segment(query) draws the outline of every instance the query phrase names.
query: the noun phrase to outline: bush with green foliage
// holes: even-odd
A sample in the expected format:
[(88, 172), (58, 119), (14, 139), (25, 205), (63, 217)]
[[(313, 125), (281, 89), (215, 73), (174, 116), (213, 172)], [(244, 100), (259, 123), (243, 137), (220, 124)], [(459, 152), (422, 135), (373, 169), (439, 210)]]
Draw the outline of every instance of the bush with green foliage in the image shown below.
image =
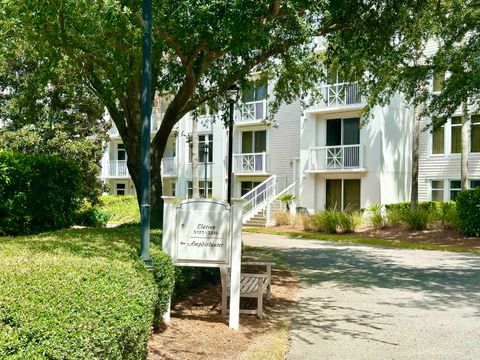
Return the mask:
[(456, 200), (456, 204), (458, 216), (458, 224), (460, 229), (465, 235), (472, 236), (480, 237), (480, 188), (477, 188), (460, 192), (457, 196)]
[(380, 229), (384, 228), (386, 224), (386, 220), (383, 215), (382, 212), (382, 205), (378, 204), (373, 204), (369, 207), (368, 212), (369, 212), (368, 221), (375, 229)]
[(417, 210), (408, 210), (406, 213), (405, 211), (403, 220), (405, 223), (408, 229), (413, 230), (425, 230), (432, 220), (432, 215), (425, 209), (421, 208)]
[(357, 212), (351, 213), (334, 210), (326, 210), (317, 213), (311, 216), (311, 222), (314, 229), (318, 231), (334, 234), (339, 230), (342, 232), (346, 233), (354, 231), (356, 227), (361, 223), (361, 217)]
[(441, 223), (444, 228), (453, 229), (457, 229), (459, 221), (457, 211), (457, 203), (454, 201), (447, 201), (449, 202), (440, 203), (441, 205), (440, 219)]
[(152, 276), (137, 255), (138, 237), (138, 226), (111, 229), (73, 229), (22, 237), (0, 237), (0, 359), (144, 359), (148, 337), (151, 332), (154, 309), (159, 313), (165, 309), (173, 287), (173, 265), (168, 257), (153, 247), (152, 257), (155, 268)]
[(69, 227), (74, 223), (75, 213), (80, 206), (81, 194), (81, 180), (79, 168), (73, 163), (59, 158), (40, 155), (27, 155), (6, 151), (0, 151), (0, 167), (1, 171), (0, 182), (0, 235), (17, 235), (41, 232)]
[(91, 227), (105, 227), (110, 219), (111, 215), (104, 210), (100, 208), (96, 207), (92, 207), (91, 205), (85, 205), (77, 212), (75, 221), (76, 225)]

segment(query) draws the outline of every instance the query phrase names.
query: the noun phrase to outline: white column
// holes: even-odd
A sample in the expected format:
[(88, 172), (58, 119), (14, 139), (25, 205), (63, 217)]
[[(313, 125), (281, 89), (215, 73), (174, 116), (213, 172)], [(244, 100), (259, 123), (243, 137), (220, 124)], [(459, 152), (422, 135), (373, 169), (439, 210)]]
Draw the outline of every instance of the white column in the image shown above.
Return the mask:
[[(173, 258), (173, 249), (175, 237), (175, 231), (176, 209), (174, 202), (176, 197), (163, 196), (164, 204), (164, 217), (162, 239), (162, 250), (168, 255)], [(170, 299), (168, 307), (166, 312), (163, 316), (163, 320), (167, 325), (170, 321)]]
[(231, 275), (230, 300), (229, 327), (237, 330), (239, 326), (240, 298), (240, 282), (241, 260), (242, 234), (242, 206), (243, 200), (237, 199), (233, 199), (231, 207), (231, 235), (232, 239), (231, 248), (231, 266), (230, 271)]

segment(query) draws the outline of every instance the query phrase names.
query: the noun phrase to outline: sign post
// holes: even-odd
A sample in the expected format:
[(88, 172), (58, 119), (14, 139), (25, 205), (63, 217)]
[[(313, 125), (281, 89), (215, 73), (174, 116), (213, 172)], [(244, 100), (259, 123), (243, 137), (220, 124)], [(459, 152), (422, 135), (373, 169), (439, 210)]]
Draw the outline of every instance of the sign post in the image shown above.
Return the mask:
[[(240, 282), (241, 250), (242, 200), (234, 200), (231, 205), (225, 203), (207, 199), (191, 200), (185, 200), (179, 203), (175, 203), (176, 199), (172, 197), (164, 197), (164, 223), (162, 247), (164, 252), (171, 256), (176, 265), (185, 266), (214, 267), (226, 266), (230, 267), (231, 281), (229, 328), (238, 329), (239, 322)], [(168, 323), (170, 316), (170, 308), (164, 316), (164, 321)]]

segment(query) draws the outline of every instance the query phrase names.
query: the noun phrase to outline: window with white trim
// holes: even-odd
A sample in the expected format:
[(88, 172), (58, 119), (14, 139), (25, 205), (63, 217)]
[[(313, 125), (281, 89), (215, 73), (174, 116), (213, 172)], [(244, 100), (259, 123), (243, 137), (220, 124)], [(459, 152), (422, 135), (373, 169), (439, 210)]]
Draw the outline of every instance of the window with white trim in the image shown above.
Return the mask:
[(442, 180), (432, 180), (431, 183), (431, 200), (434, 201), (444, 201), (444, 181)]
[[(205, 197), (205, 185), (204, 187), (205, 182), (203, 181), (199, 181), (199, 193), (200, 197)], [(192, 198), (193, 192), (193, 183), (192, 181), (188, 181), (188, 197), (191, 198)], [(212, 181), (208, 181), (207, 183), (207, 187), (208, 197), (211, 198), (212, 196)]]
[(126, 195), (126, 184), (124, 183), (116, 183), (115, 190), (116, 195)]
[(450, 195), (449, 200), (455, 201), (456, 199), (456, 197), (461, 190), (461, 181), (457, 180), (450, 180)]

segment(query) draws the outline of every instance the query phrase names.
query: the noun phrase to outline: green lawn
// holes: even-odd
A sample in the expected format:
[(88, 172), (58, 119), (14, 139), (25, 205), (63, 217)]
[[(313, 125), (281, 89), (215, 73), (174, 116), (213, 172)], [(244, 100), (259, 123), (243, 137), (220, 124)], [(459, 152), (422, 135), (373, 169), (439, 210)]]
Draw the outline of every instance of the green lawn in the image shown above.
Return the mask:
[(400, 241), (356, 236), (351, 234), (333, 234), (279, 230), (272, 228), (244, 228), (243, 232), (262, 233), (287, 236), (294, 238), (311, 239), (323, 241), (345, 242), (346, 243), (388, 247), (408, 249), (438, 250), (443, 251), (480, 253), (480, 249), (474, 249), (462, 246), (428, 244), (410, 241), (411, 240)]
[(125, 196), (109, 195), (107, 196), (102, 196), (101, 199), (102, 205), (100, 208), (108, 214), (110, 218), (109, 223), (115, 224), (136, 223), (140, 223), (140, 217), (137, 199), (135, 196)]

